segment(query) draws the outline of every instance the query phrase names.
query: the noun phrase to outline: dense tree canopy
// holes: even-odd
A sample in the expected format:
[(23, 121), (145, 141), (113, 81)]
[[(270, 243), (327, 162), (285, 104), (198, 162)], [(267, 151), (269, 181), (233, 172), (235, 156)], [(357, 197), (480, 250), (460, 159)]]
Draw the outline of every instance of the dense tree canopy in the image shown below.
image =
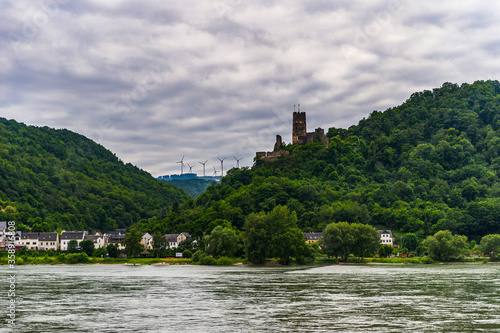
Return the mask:
[(0, 118), (0, 220), (14, 220), (20, 225), (28, 225), (35, 232), (53, 231), (57, 229), (76, 230), (94, 230), (107, 231), (130, 226), (138, 221), (158, 217), (163, 208), (168, 214), (173, 203), (186, 201), (188, 197), (184, 192), (164, 183), (156, 181), (151, 175), (130, 164), (124, 164), (113, 154), (100, 145), (76, 133), (66, 130), (56, 130), (46, 127), (35, 127)]
[(406, 233), (402, 238), (402, 248), (406, 248), (409, 251), (416, 251), (419, 244), (418, 240), (415, 234), (411, 233)]
[(441, 230), (431, 236), (429, 236), (421, 243), (429, 252), (429, 256), (433, 259), (441, 261), (449, 261), (456, 258), (462, 254), (467, 244), (467, 236), (453, 235), (449, 230)]
[(223, 256), (230, 257), (234, 257), (238, 251), (240, 247), (240, 238), (236, 235), (235, 231), (230, 228), (219, 226), (214, 228), (209, 236), (205, 237), (206, 251), (207, 253), (212, 255), (216, 258)]
[(263, 264), (265, 258), (270, 257), (278, 257), (283, 264), (288, 264), (292, 258), (304, 257), (309, 255), (309, 249), (305, 241), (303, 233), (297, 226), (297, 218), (295, 212), (290, 212), (287, 206), (283, 206), (279, 205), (268, 213), (251, 214), (245, 222), (244, 229), (244, 239), (247, 257), (250, 262)]
[(93, 241), (89, 239), (84, 239), (86, 240), (81, 241), (79, 245), (80, 248), (82, 252), (86, 253), (89, 257), (93, 255), (95, 248), (94, 243)]
[(372, 255), (380, 248), (380, 238), (376, 229), (369, 225), (358, 223), (354, 223), (350, 224), (346, 222), (341, 222), (337, 223), (332, 223), (326, 226), (321, 244), (324, 248), (325, 253), (329, 256), (335, 256), (337, 264), (340, 256), (344, 262), (346, 261), (349, 255), (353, 254), (360, 257), (362, 262), (365, 255)]
[(480, 244), (477, 246), (479, 250), (490, 255), (491, 260), (493, 260), (497, 257), (498, 257), (500, 250), (500, 234), (491, 234), (484, 236), (481, 240)]
[(127, 253), (128, 258), (133, 258), (138, 256), (143, 248), (141, 244), (142, 236), (141, 232), (136, 228), (131, 228), (126, 234), (124, 241), (125, 249), (126, 255)]

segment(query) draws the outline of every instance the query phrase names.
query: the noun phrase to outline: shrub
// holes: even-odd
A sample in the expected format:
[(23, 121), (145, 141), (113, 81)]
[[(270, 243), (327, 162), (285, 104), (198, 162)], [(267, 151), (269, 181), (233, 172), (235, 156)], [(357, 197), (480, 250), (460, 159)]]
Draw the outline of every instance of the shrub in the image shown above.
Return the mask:
[(187, 249), (182, 252), (183, 254), (183, 258), (191, 258), (193, 255), (192, 251), (188, 249)]
[(435, 263), (435, 261), (429, 257), (427, 256), (420, 258), (420, 262), (423, 264), (431, 264)]
[(216, 260), (211, 256), (204, 256), (200, 261), (201, 264), (204, 265), (216, 265)]
[(83, 253), (75, 253), (67, 255), (67, 261), (69, 264), (86, 263), (90, 262), (89, 258), (88, 258), (87, 254), (82, 252)]
[(60, 263), (66, 262), (67, 256), (66, 258), (66, 254), (62, 253), (57, 256), (57, 261), (62, 262)]
[(215, 261), (217, 266), (218, 265), (225, 266), (232, 265), (233, 263), (232, 259), (227, 257), (221, 257)]
[(202, 258), (203, 258), (207, 255), (203, 250), (199, 249), (192, 255), (192, 261), (195, 262), (200, 262)]
[(313, 262), (314, 262), (315, 258), (310, 256), (307, 256), (301, 255), (296, 258), (296, 263), (301, 264), (309, 264)]
[(24, 260), (20, 257), (17, 257), (16, 260), (16, 265), (20, 265), (24, 264)]
[(104, 248), (99, 248), (94, 250), (93, 256), (99, 258), (105, 258), (108, 252), (107, 249), (103, 247)]

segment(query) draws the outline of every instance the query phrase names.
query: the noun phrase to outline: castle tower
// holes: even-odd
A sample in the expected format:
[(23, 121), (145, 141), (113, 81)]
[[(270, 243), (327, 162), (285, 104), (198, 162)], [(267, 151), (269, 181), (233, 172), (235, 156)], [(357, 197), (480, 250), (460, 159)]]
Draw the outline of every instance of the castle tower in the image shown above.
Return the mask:
[(292, 144), (297, 144), (301, 145), (306, 143), (305, 142), (307, 137), (306, 126), (306, 112), (302, 112), (298, 111), (300, 112), (293, 112), (292, 138)]

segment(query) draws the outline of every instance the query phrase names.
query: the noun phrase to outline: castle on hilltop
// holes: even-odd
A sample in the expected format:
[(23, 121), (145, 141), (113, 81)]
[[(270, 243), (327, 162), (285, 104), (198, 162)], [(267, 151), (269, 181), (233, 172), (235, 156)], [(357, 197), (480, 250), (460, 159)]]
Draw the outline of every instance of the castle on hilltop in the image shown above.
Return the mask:
[[(327, 148), (330, 140), (325, 135), (323, 129), (319, 128), (315, 129), (315, 131), (307, 133), (306, 126), (306, 112), (297, 112), (293, 111), (292, 138), (292, 145), (304, 145), (315, 142), (323, 142)], [(274, 161), (280, 157), (289, 155), (289, 151), (281, 149), (282, 145), (282, 138), (280, 135), (276, 135), (276, 142), (274, 146), (274, 150), (271, 152), (256, 152), (256, 158), (267, 162)]]
[(324, 130), (320, 128), (315, 129), (315, 131), (307, 133), (306, 130), (306, 112), (293, 112), (292, 138), (292, 145), (303, 145), (315, 142), (324, 142), (329, 138), (325, 137)]

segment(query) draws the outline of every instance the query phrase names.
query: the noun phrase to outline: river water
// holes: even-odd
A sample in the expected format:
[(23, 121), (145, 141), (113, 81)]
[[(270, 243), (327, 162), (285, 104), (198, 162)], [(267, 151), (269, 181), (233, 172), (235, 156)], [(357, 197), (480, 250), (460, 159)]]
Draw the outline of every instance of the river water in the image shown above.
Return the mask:
[(500, 265), (340, 265), (316, 268), (231, 266), (225, 267), (160, 265), (156, 266), (93, 265), (83, 266), (17, 266), (17, 323), (14, 331), (5, 328), (6, 268), (0, 266), (1, 283), (0, 314), (0, 332), (257, 332), (500, 332)]

